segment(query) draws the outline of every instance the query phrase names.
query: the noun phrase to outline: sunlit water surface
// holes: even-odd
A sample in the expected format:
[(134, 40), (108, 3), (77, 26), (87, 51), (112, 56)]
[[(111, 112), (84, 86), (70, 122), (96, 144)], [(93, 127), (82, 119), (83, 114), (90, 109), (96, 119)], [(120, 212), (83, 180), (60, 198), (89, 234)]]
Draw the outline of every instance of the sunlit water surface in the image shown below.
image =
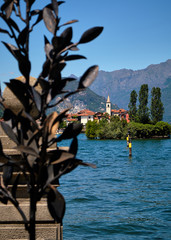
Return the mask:
[[(171, 239), (171, 139), (161, 140), (134, 140), (132, 144), (132, 159), (128, 157), (129, 153), (126, 147), (126, 140), (88, 140), (84, 134), (79, 135), (79, 149), (77, 157), (87, 162), (93, 163), (97, 165), (96, 169), (79, 166), (77, 169), (61, 178), (59, 190), (64, 196), (66, 201), (66, 211), (63, 223), (64, 225), (64, 240), (82, 240), (86, 239), (93, 240), (112, 240), (116, 239), (120, 240), (145, 239)], [(70, 141), (65, 141), (62, 145), (67, 146)]]

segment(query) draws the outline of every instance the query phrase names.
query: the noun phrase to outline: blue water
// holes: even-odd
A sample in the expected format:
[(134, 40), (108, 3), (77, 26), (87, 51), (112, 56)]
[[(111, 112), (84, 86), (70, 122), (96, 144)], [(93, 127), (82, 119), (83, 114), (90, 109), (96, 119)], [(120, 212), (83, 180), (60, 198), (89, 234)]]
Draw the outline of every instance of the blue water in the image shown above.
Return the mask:
[[(86, 239), (91, 240), (111, 240), (116, 239), (120, 240), (145, 239), (171, 239), (171, 139), (163, 140), (133, 140), (132, 145), (132, 159), (128, 157), (129, 153), (126, 147), (126, 140), (88, 140), (83, 133), (79, 138), (79, 145), (78, 158), (88, 162), (96, 164), (98, 168), (94, 169), (81, 166), (69, 174), (65, 175), (61, 178), (59, 190), (64, 196), (66, 201), (66, 212), (64, 218), (64, 240), (82, 240)], [(68, 143), (66, 140), (63, 144), (66, 146)]]

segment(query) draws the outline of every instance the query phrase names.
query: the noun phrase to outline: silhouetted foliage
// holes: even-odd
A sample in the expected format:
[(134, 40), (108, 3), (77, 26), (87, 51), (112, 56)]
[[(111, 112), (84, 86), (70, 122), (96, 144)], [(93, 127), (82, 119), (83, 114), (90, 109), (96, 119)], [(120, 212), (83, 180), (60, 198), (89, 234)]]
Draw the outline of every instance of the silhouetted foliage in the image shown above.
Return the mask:
[(148, 123), (149, 123), (149, 110), (147, 104), (148, 106), (148, 84), (142, 84), (139, 93), (139, 102), (138, 113), (138, 117), (140, 122), (145, 124)]
[[(47, 116), (46, 111), (55, 105), (50, 103), (54, 98), (63, 93), (64, 97), (55, 103), (56, 106), (70, 96), (79, 92), (85, 89), (93, 82), (97, 75), (98, 71), (98, 66), (93, 66), (86, 70), (80, 79), (78, 88), (73, 91), (64, 91), (64, 87), (71, 81), (76, 79), (62, 77), (62, 71), (66, 66), (68, 61), (85, 58), (84, 56), (72, 54), (72, 50), (78, 50), (78, 45), (94, 40), (102, 31), (103, 27), (95, 27), (85, 31), (76, 43), (72, 43), (72, 27), (68, 27), (58, 36), (58, 31), (64, 27), (78, 21), (74, 20), (61, 24), (61, 19), (59, 16), (59, 6), (65, 2), (53, 0), (42, 9), (32, 10), (35, 0), (28, 0), (22, 1), (22, 6), (25, 5), (25, 17), (22, 16), (21, 6), (21, 2), (17, 0), (7, 0), (1, 5), (0, 16), (7, 25), (9, 29), (4, 29), (0, 28), (0, 33), (6, 34), (13, 40), (14, 44), (3, 42), (4, 45), (17, 61), (19, 69), (25, 79), (25, 83), (15, 79), (12, 79), (6, 84), (23, 106), (23, 108), (17, 115), (7, 107), (3, 106), (3, 100), (1, 96), (1, 104), (4, 108), (4, 122), (2, 122), (2, 128), (7, 135), (15, 144), (17, 150), (21, 152), (21, 162), (4, 154), (0, 140), (0, 166), (3, 170), (3, 182), (0, 187), (0, 201), (7, 204), (10, 200), (18, 210), (22, 217), (26, 229), (29, 233), (31, 240), (35, 240), (35, 220), (36, 204), (42, 197), (47, 196), (47, 203), (50, 212), (55, 221), (62, 224), (62, 220), (65, 212), (65, 199), (53, 185), (53, 183), (59, 182), (59, 178), (63, 175), (70, 172), (79, 165), (95, 167), (93, 164), (84, 163), (83, 161), (76, 158), (78, 148), (77, 137), (83, 126), (79, 123), (71, 123), (57, 139), (55, 134), (58, 129), (60, 124), (66, 116), (68, 109), (58, 114), (55, 111)], [(45, 52), (46, 58), (41, 71), (34, 86), (31, 86), (30, 81), (31, 62), (29, 56), (29, 43), (30, 35), (36, 25), (43, 20), (47, 29), (51, 32), (52, 36), (51, 42), (44, 36)], [(13, 173), (14, 167), (25, 176), (28, 187), (28, 192), (30, 196), (30, 215), (28, 220), (22, 210), (16, 197), (16, 192), (19, 179), (19, 174), (11, 191), (7, 187)], [(65, 139), (73, 139), (70, 147), (68, 151), (57, 148), (49, 150), (53, 144)], [(16, 16), (22, 21), (23, 30), (14, 20)], [(39, 84), (41, 91), (35, 90)], [(29, 176), (25, 173), (29, 172)]]
[(151, 118), (154, 124), (160, 121), (162, 121), (163, 117), (164, 110), (163, 103), (161, 101), (161, 91), (159, 87), (153, 87), (151, 91), (151, 109), (150, 107), (151, 113)]
[(116, 116), (112, 116), (110, 122), (108, 119), (104, 118), (99, 121), (100, 122), (92, 121), (88, 121), (88, 123), (86, 125), (86, 136), (91, 139), (96, 139), (94, 138), (103, 139), (125, 139), (128, 131), (127, 125), (128, 127), (127, 121), (123, 119), (124, 120), (120, 120), (120, 118)]
[(141, 123), (146, 124), (148, 123), (155, 124), (160, 121), (162, 121), (163, 117), (164, 109), (163, 104), (161, 101), (161, 91), (159, 87), (153, 87), (151, 91), (151, 105), (149, 110), (148, 105), (148, 84), (142, 84), (139, 93), (139, 103), (138, 112), (136, 106), (137, 96), (138, 96), (135, 90), (132, 91), (130, 95), (130, 101), (128, 106), (129, 108), (129, 117), (130, 121), (138, 122)]
[(135, 90), (133, 90), (130, 95), (130, 101), (128, 106), (129, 110), (129, 117), (130, 121), (135, 121), (137, 117), (137, 105), (136, 107), (137, 100), (137, 96), (138, 96)]
[(161, 122), (156, 123), (155, 125), (151, 124), (146, 124), (131, 122), (128, 125), (129, 131), (130, 129), (130, 134), (132, 138), (157, 138), (161, 137), (161, 138), (165, 137), (169, 137), (171, 130), (171, 125), (165, 122), (159, 121)]

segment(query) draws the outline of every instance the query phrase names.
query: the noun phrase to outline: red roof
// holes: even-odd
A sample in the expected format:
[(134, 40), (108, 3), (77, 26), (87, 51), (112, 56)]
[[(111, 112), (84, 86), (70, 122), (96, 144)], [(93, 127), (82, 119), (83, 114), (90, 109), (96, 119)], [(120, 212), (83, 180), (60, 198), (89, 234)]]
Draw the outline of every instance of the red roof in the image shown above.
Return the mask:
[(74, 121), (78, 121), (78, 119), (74, 118), (69, 119), (71, 118), (67, 118), (67, 121), (70, 122)]
[(85, 110), (82, 110), (76, 114), (78, 114), (78, 116), (92, 116), (96, 113), (87, 109), (83, 109)]
[(117, 109), (113, 110), (114, 109), (110, 110), (115, 113), (123, 113), (128, 112), (124, 109), (123, 109), (115, 110)]
[(115, 113), (119, 113), (119, 110), (112, 110), (114, 109), (110, 110)]

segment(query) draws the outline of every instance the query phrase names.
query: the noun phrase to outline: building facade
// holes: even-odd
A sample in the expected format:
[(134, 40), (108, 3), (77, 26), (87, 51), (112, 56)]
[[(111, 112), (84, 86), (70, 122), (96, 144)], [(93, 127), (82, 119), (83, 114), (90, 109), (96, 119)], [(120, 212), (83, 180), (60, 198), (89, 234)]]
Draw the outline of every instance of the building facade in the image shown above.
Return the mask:
[(127, 110), (123, 109), (115, 110), (117, 109), (112, 109), (112, 103), (111, 105), (109, 94), (106, 103), (106, 112), (103, 113), (97, 112), (96, 113), (90, 110), (86, 109), (82, 110), (79, 112), (75, 114), (68, 114), (68, 116), (66, 120), (67, 124), (67, 125), (72, 122), (77, 121), (79, 121), (84, 126), (86, 125), (88, 121), (92, 121), (95, 120), (99, 121), (104, 117), (106, 113), (109, 115), (109, 121), (111, 116), (117, 116), (121, 119), (119, 120), (125, 119), (128, 123), (129, 121), (129, 115)]

